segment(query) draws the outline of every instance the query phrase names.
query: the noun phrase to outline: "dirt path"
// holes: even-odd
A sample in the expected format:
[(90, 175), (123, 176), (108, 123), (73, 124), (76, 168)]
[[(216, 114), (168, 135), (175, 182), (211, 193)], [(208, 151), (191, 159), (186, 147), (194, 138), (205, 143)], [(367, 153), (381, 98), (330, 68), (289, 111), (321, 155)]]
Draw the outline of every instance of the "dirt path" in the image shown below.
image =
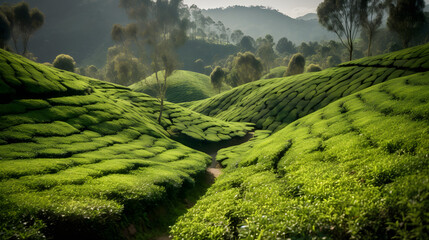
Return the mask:
[[(254, 132), (249, 132), (245, 137), (231, 141), (226, 145), (219, 145), (217, 144), (212, 146), (208, 146), (205, 150), (200, 150), (208, 154), (212, 157), (212, 162), (210, 166), (206, 169), (206, 179), (205, 181), (210, 185), (214, 184), (215, 181), (217, 177), (219, 177), (222, 173), (222, 166), (216, 161), (216, 157), (219, 150), (229, 147), (242, 144), (250, 140), (254, 136)], [(168, 233), (162, 235), (155, 238), (154, 240), (167, 240), (171, 239)]]

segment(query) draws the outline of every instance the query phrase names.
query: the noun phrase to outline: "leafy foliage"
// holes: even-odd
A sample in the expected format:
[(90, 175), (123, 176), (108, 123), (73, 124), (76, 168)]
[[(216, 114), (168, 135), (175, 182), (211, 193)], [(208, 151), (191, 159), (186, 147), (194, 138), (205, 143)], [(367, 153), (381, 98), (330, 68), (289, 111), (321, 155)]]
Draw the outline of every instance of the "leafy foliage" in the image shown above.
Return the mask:
[(54, 67), (60, 69), (68, 71), (73, 72), (75, 71), (75, 67), (76, 63), (73, 58), (69, 55), (65, 54), (59, 54), (54, 60), (52, 64)]
[(428, 127), (429, 73), (425, 72), (390, 80), (335, 101), (323, 108), (296, 121), (269, 137), (261, 138), (245, 145), (222, 150), (218, 158), (227, 168), (203, 198), (170, 228), (174, 239), (223, 239), (307, 239), (311, 238), (348, 239), (354, 238), (367, 239), (417, 238), (424, 239), (428, 237), (428, 220), (426, 216), (429, 198), (428, 157), (429, 142), (426, 136)]
[[(253, 127), (240, 123), (228, 123), (199, 114), (171, 103), (165, 103), (165, 118), (159, 126), (157, 118), (159, 103), (147, 95), (131, 91), (125, 87), (85, 77), (32, 62), (22, 57), (0, 50), (1, 81), (0, 128), (0, 221), (3, 237), (8, 238), (19, 235), (28, 238), (52, 237), (57, 238), (78, 238), (83, 236), (93, 238), (113, 238), (120, 236), (121, 224), (139, 223), (147, 229), (152, 228), (148, 219), (134, 218), (132, 214), (143, 216), (161, 202), (178, 195), (180, 191), (191, 188), (199, 175), (203, 173), (211, 157), (171, 139), (176, 139), (187, 145), (212, 143), (244, 136)], [(95, 227), (104, 231), (92, 231)]]
[(421, 0), (398, 0), (394, 1), (390, 1), (389, 10), (389, 17), (387, 21), (387, 25), (389, 29), (396, 32), (401, 37), (404, 47), (408, 47), (408, 44), (416, 31), (425, 21), (423, 10), (425, 6), (425, 1)]
[(277, 131), (283, 128), (290, 123), (306, 115), (324, 107), (334, 101), (369, 87), (398, 77), (410, 75), (415, 73), (429, 71), (429, 44), (426, 44), (396, 52), (357, 60), (341, 64), (337, 67), (327, 69), (323, 71), (309, 74), (303, 74), (287, 78), (259, 80), (233, 89), (213, 98), (197, 102), (189, 106), (192, 110), (227, 121), (236, 121), (251, 122), (256, 124), (256, 128)]

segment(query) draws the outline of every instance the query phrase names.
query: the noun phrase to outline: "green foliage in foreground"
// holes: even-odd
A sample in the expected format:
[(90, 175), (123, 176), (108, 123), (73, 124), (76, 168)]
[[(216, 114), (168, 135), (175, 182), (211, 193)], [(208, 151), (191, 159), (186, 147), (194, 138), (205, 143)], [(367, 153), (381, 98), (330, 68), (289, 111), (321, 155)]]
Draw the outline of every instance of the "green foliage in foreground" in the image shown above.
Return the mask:
[[(210, 77), (206, 75), (194, 72), (181, 70), (177, 70), (168, 79), (168, 87), (166, 95), (168, 101), (176, 103), (186, 102), (204, 99), (216, 95), (217, 91), (213, 88), (210, 82)], [(142, 92), (150, 95), (156, 97), (156, 94), (150, 86), (156, 82), (154, 74), (146, 79), (134, 84), (130, 86), (131, 89), (138, 92)], [(224, 85), (221, 90), (228, 90), (231, 88)]]
[(146, 229), (150, 229), (150, 221), (145, 214), (162, 202), (178, 196), (181, 192), (194, 186), (196, 177), (204, 172), (211, 159), (208, 155), (189, 148), (170, 138), (198, 142), (217, 142), (245, 135), (253, 127), (240, 123), (229, 123), (207, 117), (171, 103), (165, 105), (165, 118), (160, 126), (156, 121), (159, 103), (155, 99), (120, 86), (62, 71), (29, 61), (19, 56), (0, 50), (0, 100), (0, 238), (41, 238), (45, 236), (57, 238), (78, 238), (83, 235), (89, 238), (115, 238), (121, 235), (121, 224), (139, 224)]
[(274, 131), (280, 130), (290, 123), (328, 105), (329, 103), (372, 86), (395, 78), (429, 70), (429, 44), (427, 44), (384, 55), (366, 58), (342, 64), (338, 67), (327, 69), (322, 72), (302, 74), (290, 77), (260, 80), (238, 87), (209, 99), (196, 102), (190, 106), (192, 110), (227, 121), (251, 122), (256, 124), (256, 128)]
[(429, 225), (429, 157), (429, 71), (388, 81), (334, 102), (325, 107), (296, 121), (269, 137), (256, 140), (253, 147), (239, 158), (234, 155), (235, 147), (223, 150), (218, 157), (228, 166), (203, 198), (170, 229), (175, 239), (372, 239), (429, 239)]

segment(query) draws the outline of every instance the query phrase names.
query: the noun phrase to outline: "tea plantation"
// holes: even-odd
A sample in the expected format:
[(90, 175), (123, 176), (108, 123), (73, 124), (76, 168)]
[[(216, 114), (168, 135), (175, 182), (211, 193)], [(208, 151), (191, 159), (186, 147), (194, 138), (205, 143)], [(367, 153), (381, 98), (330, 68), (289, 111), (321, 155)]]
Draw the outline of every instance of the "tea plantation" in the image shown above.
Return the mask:
[[(168, 101), (175, 103), (187, 102), (199, 100), (208, 98), (214, 96), (217, 92), (212, 88), (210, 77), (206, 75), (194, 72), (182, 70), (176, 70), (169, 78), (169, 86), (166, 93), (166, 97)], [(156, 82), (155, 73), (146, 79), (132, 85), (130, 87), (132, 90), (148, 94), (152, 96), (156, 96), (156, 92), (151, 86)], [(221, 90), (228, 90), (231, 88), (224, 85)], [(162, 79), (163, 75), (161, 72), (158, 76)]]
[[(219, 116), (246, 108), (244, 99), (251, 101), (250, 96), (255, 96), (252, 90), (262, 94), (267, 115), (276, 111), (267, 107), (275, 101), (296, 101), (285, 93), (293, 89), (292, 96), (302, 95), (310, 104), (314, 98), (305, 98), (308, 94), (317, 96), (317, 87), (323, 83), (326, 94), (331, 93), (325, 100), (318, 99), (313, 107), (295, 104), (296, 115), (283, 123), (293, 122), (267, 138), (267, 132), (256, 131), (256, 139), (245, 144), (221, 150), (217, 158), (226, 168), (223, 173), (209, 190), (170, 230), (175, 239), (394, 239), (429, 239), (429, 233), (429, 72), (411, 74), (412, 68), (401, 66), (401, 71), (391, 67), (352, 67), (350, 62), (343, 67), (326, 70), (320, 74), (306, 75), (274, 80), (275, 84), (267, 80), (245, 86), (232, 92), (249, 91), (244, 97), (228, 93), (210, 100), (213, 104), (232, 95), (234, 100), (226, 112), (219, 112)], [(428, 44), (422, 52), (417, 48), (410, 50), (410, 57), (423, 52), (428, 56)], [(275, 99), (269, 96), (270, 89), (282, 97)], [(384, 82), (360, 91), (365, 86), (373, 85), (377, 81)], [(291, 122), (305, 110), (301, 119)], [(423, 65), (418, 65), (415, 71), (420, 71)], [(408, 76), (388, 80), (400, 75)], [(341, 95), (349, 95), (336, 101)], [(408, 56), (401, 52), (397, 56)], [(363, 61), (354, 64), (367, 64)], [(336, 78), (344, 79), (332, 82)], [(259, 85), (261, 90), (254, 90)], [(386, 55), (382, 59), (391, 57)]]
[(238, 87), (212, 98), (196, 102), (189, 107), (195, 111), (227, 121), (251, 122), (256, 124), (256, 129), (265, 129), (273, 131), (278, 131), (294, 121), (320, 109), (341, 98), (380, 83), (403, 76), (411, 75), (415, 73), (429, 71), (429, 44), (426, 44), (397, 52), (353, 61), (316, 73), (308, 73), (285, 78), (277, 78), (257, 81)]
[(51, 238), (116, 238), (124, 235), (122, 231), (130, 224), (137, 223), (146, 231), (151, 228), (151, 220), (147, 213), (157, 207), (162, 202), (180, 196), (185, 190), (193, 187), (198, 176), (204, 173), (211, 159), (208, 155), (185, 146), (190, 145), (218, 142), (244, 136), (253, 126), (242, 123), (230, 123), (208, 117), (171, 103), (166, 103), (163, 122), (159, 126), (157, 119), (159, 105), (157, 101), (145, 94), (133, 92), (127, 88), (74, 74), (32, 62), (22, 57), (0, 50), (0, 239)]

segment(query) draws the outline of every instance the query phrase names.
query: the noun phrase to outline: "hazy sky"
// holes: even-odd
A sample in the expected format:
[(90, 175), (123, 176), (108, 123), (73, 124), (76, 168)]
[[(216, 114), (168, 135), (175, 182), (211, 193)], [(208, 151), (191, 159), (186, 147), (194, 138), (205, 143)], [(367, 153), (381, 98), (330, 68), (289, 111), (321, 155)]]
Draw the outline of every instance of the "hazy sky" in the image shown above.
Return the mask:
[[(283, 13), (291, 17), (295, 18), (306, 14), (310, 12), (316, 12), (317, 6), (324, 0), (184, 0), (184, 3), (189, 5), (196, 4), (200, 8), (204, 9), (213, 8), (226, 7), (235, 5), (248, 6), (255, 5), (268, 6), (278, 10)], [(429, 4), (429, 0), (425, 0), (426, 4)]]
[(224, 7), (236, 5), (246, 6), (255, 5), (268, 6), (278, 10), (283, 13), (293, 18), (298, 17), (310, 12), (315, 12), (317, 7), (322, 0), (184, 0), (184, 3), (189, 5), (196, 4), (200, 8), (204, 9), (213, 8)]

